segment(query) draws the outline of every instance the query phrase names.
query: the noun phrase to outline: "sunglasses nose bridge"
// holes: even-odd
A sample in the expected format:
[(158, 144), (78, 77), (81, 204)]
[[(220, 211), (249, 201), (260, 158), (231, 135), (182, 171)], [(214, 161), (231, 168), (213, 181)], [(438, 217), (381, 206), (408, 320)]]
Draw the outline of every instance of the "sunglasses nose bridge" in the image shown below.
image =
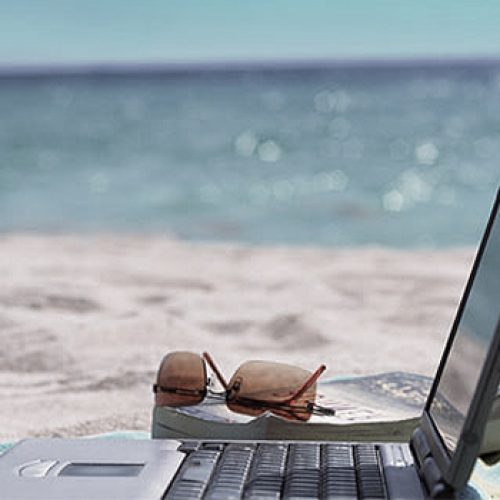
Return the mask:
[(230, 390), (229, 389), (229, 386), (221, 372), (218, 368), (213, 359), (208, 352), (204, 351), (202, 355), (202, 359), (208, 364), (215, 375), (226, 391)]

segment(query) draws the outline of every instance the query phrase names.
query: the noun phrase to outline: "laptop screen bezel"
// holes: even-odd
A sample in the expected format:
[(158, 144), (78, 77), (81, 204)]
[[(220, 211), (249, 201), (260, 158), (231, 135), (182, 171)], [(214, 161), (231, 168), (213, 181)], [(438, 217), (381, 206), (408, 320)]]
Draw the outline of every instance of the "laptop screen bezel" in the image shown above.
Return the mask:
[(422, 423), (422, 428), (426, 435), (434, 458), (446, 482), (456, 489), (461, 489), (467, 481), (480, 449), (481, 441), (493, 401), (496, 394), (500, 378), (500, 321), (498, 321), (495, 330), (469, 409), (464, 422), (456, 448), (451, 455), (438, 428), (432, 417), (430, 410), (433, 399), (435, 395), (458, 329), (459, 324), (461, 319), (486, 247), (499, 207), (500, 193), (499, 189), (481, 242), (476, 255), (473, 266), (453, 323), (423, 414)]

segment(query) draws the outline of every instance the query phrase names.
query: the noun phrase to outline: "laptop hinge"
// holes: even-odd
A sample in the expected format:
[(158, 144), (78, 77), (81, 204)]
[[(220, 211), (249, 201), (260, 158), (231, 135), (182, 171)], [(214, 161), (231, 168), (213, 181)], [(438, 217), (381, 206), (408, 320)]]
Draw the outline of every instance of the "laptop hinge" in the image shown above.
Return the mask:
[(426, 458), (432, 455), (431, 449), (429, 445), (425, 434), (421, 427), (417, 427), (414, 431), (411, 437), (410, 442), (410, 448), (414, 456), (416, 464), (417, 470), (420, 471)]
[(437, 464), (432, 455), (432, 452), (425, 434), (421, 428), (417, 427), (413, 433), (410, 442), (410, 446), (415, 462), (415, 466), (419, 475), (423, 480), (429, 493), (432, 498), (453, 498), (453, 489), (449, 487), (445, 481)]

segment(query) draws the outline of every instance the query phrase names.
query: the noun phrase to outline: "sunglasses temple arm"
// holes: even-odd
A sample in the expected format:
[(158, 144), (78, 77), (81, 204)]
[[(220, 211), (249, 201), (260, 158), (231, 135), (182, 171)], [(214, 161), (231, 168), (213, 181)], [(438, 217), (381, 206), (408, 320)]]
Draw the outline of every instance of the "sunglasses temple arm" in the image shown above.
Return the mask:
[(228, 392), (229, 388), (228, 384), (222, 374), (219, 370), (212, 358), (208, 353), (209, 352), (203, 352), (203, 357), (217, 377), (224, 388)]
[(326, 367), (323, 363), (305, 382), (287, 401), (287, 403), (290, 403), (297, 399), (305, 393), (317, 380), (326, 369)]

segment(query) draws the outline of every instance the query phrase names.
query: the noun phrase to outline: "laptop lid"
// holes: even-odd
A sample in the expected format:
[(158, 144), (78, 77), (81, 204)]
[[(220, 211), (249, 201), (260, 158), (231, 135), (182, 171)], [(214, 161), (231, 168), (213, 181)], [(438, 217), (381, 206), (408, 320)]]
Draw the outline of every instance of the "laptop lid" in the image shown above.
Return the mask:
[[(467, 482), (480, 449), (481, 441), (500, 377), (500, 235), (499, 190), (467, 284), (454, 321), (422, 418), (422, 429), (427, 442), (417, 453), (423, 469), (423, 474), (433, 476), (437, 471), (447, 484), (458, 490)], [(428, 443), (428, 457), (425, 450)]]

